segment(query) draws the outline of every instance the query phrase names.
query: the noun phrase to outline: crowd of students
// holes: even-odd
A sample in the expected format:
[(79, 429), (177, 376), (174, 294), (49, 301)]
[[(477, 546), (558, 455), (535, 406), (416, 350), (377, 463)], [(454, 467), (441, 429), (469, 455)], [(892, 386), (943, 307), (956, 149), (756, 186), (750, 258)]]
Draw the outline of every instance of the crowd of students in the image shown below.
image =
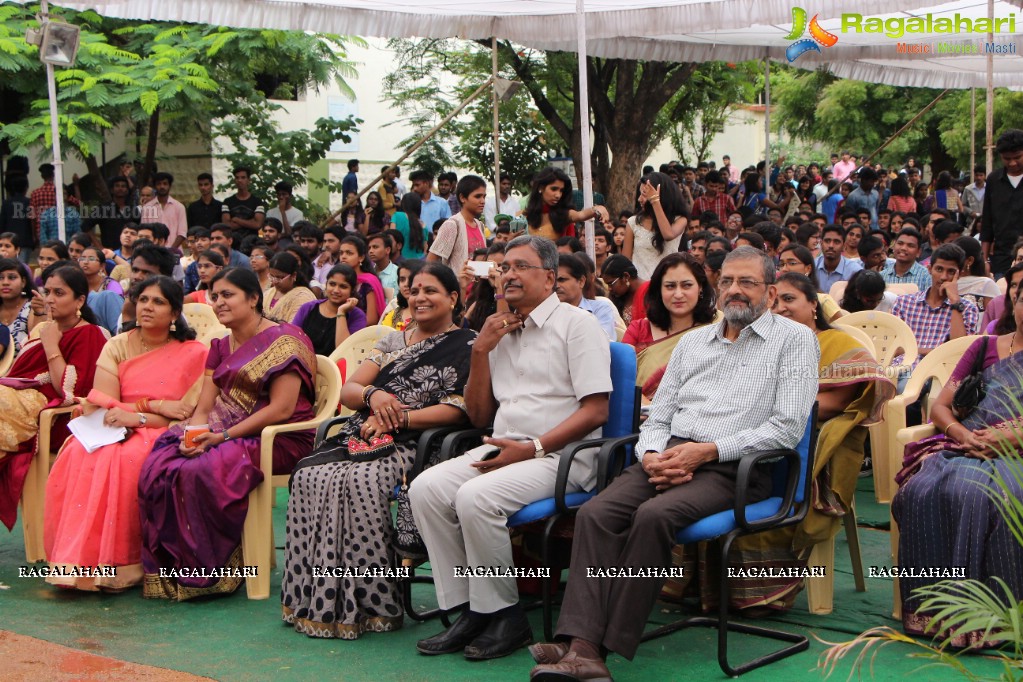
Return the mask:
[[(511, 566), (505, 519), (520, 507), (552, 493), (561, 448), (596, 433), (607, 417), (611, 341), (622, 340), (637, 352), (637, 383), (651, 408), (636, 451), (640, 460), (580, 512), (572, 566), (672, 564), (672, 530), (733, 503), (736, 463), (757, 448), (794, 446), (815, 400), (822, 423), (818, 456), (830, 472), (818, 493), (836, 504), (816, 508), (794, 534), (768, 547), (741, 547), (745, 560), (805, 568), (810, 548), (837, 532), (836, 510), (849, 507), (864, 448), (863, 430), (914, 367), (891, 371), (832, 323), (862, 309), (893, 313), (911, 326), (922, 356), (949, 339), (986, 331), (998, 335), (983, 349), (972, 345), (932, 413), (942, 440), (919, 445), (894, 508), (899, 519), (920, 516), (912, 499), (972, 476), (989, 464), (999, 426), (1018, 418), (990, 408), (983, 418), (953, 413), (950, 393), (981, 353), (998, 393), (1018, 391), (1009, 371), (1019, 364), (1023, 263), (1018, 216), (1023, 209), (1023, 131), (1007, 131), (998, 141), (1003, 167), (959, 192), (939, 173), (932, 193), (914, 200), (904, 193), (921, 171), (914, 160), (893, 174), (836, 155), (830, 168), (773, 167), (766, 192), (758, 169), (649, 167), (636, 185), (635, 206), (612, 219), (605, 207), (576, 207), (570, 178), (553, 167), (537, 172), (518, 212), (504, 191), (495, 203), (482, 177), (441, 175), (442, 195), (428, 172), (413, 172), (408, 193), (392, 168), (364, 207), (355, 200), (324, 229), (304, 219), (283, 182), (273, 210), (248, 192), (249, 170), (234, 169), (237, 194), (219, 203), (207, 173), (197, 177), (201, 198), (187, 207), (170, 197), (174, 177), (157, 173), (153, 198), (140, 205), (141, 223), (122, 211), (116, 236), (107, 222), (46, 242), (47, 190), (26, 197), (29, 223), (0, 234), (0, 347), (13, 346), (14, 362), (1, 382), (0, 519), (11, 528), (44, 408), (71, 404), (129, 435), (91, 452), (73, 437), (64, 446), (47, 483), (45, 548), (52, 566), (116, 566), (116, 575), (50, 576), (56, 586), (118, 591), (142, 584), (144, 597), (179, 599), (231, 592), (242, 583), (240, 544), (248, 494), (259, 482), (260, 434), (265, 426), (312, 418), (317, 355), (328, 356), (352, 334), (372, 324), (392, 329), (343, 384), (341, 402), (356, 415), (314, 451), (311, 432), (291, 433), (274, 441), (274, 473), (292, 473), (282, 599), (283, 619), (310, 636), (351, 638), (401, 627), (402, 607), (395, 576), (319, 575), (315, 568), (397, 567), (395, 553), (431, 561), (442, 607), (460, 613), (453, 627), (417, 645), (425, 655), (460, 652), (473, 661), (506, 655), (533, 640), (511, 578), (457, 576), (459, 566)], [(603, 679), (607, 650), (631, 657), (662, 581), (591, 582), (570, 579), (556, 644), (533, 645), (534, 679)], [(416, 435), (433, 426), (462, 423), (494, 428), (483, 447), (427, 470), (412, 486), (407, 500), (416, 527), (394, 530), (389, 509), (392, 492), (413, 464)], [(788, 609), (802, 585), (801, 579), (747, 581), (730, 599), (740, 609)], [(908, 553), (916, 562), (974, 561), (967, 549), (924, 542), (912, 522), (902, 527)], [(187, 303), (211, 306), (228, 335), (197, 341), (183, 314)], [(930, 524), (958, 534), (981, 531), (957, 522), (952, 506), (935, 503)], [(569, 484), (578, 491), (594, 486), (593, 453), (578, 456)], [(1023, 590), (1018, 563), (978, 566), (975, 578), (1001, 577)], [(131, 206), (134, 185), (124, 174), (109, 182), (116, 205)], [(906, 591), (906, 629), (920, 633), (924, 617)], [(593, 260), (582, 249), (582, 222), (596, 219)], [(969, 492), (957, 500), (994, 518), (990, 503)], [(930, 453), (970, 455), (938, 471)], [(999, 534), (990, 545), (1014, 558), (1021, 550)], [(348, 198), (357, 195), (357, 160), (344, 180)], [(895, 296), (886, 286), (914, 284), (919, 291)], [(752, 363), (773, 365), (777, 373), (749, 373)], [(753, 495), (767, 496), (770, 477), (765, 475)], [(223, 575), (194, 575), (203, 566)]]

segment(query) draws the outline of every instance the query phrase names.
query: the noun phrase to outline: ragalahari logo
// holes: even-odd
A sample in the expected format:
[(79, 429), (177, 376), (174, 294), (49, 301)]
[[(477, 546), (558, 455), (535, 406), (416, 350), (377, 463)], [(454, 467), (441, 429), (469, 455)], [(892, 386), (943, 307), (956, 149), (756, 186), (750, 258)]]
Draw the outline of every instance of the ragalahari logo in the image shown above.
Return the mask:
[[(786, 36), (786, 40), (795, 40), (786, 50), (786, 55), (789, 62), (793, 62), (799, 57), (809, 51), (822, 52), (821, 47), (833, 47), (838, 41), (838, 37), (822, 28), (818, 22), (818, 15), (815, 14), (807, 27), (807, 12), (799, 7), (792, 7), (793, 24), (791, 32)], [(799, 39), (808, 29), (811, 37)]]

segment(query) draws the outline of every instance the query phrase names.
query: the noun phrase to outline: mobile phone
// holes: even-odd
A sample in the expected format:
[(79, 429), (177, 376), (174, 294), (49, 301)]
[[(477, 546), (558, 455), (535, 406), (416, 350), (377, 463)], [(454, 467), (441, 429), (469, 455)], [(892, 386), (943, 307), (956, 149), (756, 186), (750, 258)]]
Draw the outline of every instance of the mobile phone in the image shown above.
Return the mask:
[(475, 276), (483, 278), (488, 277), (490, 273), (496, 264), (492, 261), (467, 261), (470, 268)]
[(483, 444), (467, 451), (465, 454), (469, 455), (473, 461), (480, 462), (492, 459), (500, 454), (500, 449), (496, 446), (488, 444)]

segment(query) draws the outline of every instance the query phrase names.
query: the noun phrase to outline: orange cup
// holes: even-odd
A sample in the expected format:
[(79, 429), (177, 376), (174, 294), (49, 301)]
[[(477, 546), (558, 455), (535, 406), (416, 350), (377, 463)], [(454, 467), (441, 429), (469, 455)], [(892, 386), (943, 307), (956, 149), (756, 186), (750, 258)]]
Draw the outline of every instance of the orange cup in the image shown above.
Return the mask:
[(184, 434), (184, 443), (186, 447), (191, 448), (198, 446), (195, 440), (199, 435), (210, 432), (209, 424), (204, 424), (200, 425), (190, 425), (185, 427)]

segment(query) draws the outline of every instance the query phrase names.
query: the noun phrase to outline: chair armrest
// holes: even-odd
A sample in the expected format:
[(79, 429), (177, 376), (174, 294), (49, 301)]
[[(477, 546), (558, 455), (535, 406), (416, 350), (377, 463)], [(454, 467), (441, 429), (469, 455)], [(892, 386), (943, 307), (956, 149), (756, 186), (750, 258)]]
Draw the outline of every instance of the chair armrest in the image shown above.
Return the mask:
[(596, 447), (605, 443), (607, 439), (599, 438), (572, 442), (560, 451), (554, 498), (557, 512), (563, 514), (569, 511), (565, 498), (570, 468), (577, 454), (583, 450)]
[(53, 423), (58, 416), (65, 414), (71, 414), (77, 405), (66, 406), (47, 408), (41, 411), (39, 416), (40, 424), (40, 433), (44, 428), (48, 429), (52, 428)]
[(454, 454), (464, 441), (481, 438), (492, 433), (492, 428), (478, 429), (460, 429), (445, 435), (442, 441), (439, 461), (446, 461), (452, 458)]
[(639, 437), (639, 433), (634, 433), (626, 436), (606, 439), (598, 453), (597, 491), (603, 490), (624, 470), (628, 456), (627, 447), (636, 443)]
[(322, 421), (317, 429), (314, 441), (314, 449), (322, 444), (327, 438), (330, 431), (333, 427), (343, 423), (352, 417), (350, 416), (338, 416)]
[(451, 426), (449, 425), (430, 428), (423, 431), (418, 438), (415, 459), (412, 468), (407, 477), (409, 483), (425, 469), (431, 451), (438, 441), (443, 439), (447, 436), (463, 430), (461, 426)]
[(933, 424), (925, 424), (901, 429), (896, 433), (896, 441), (900, 444), (904, 446), (910, 443), (938, 434), (938, 431)]
[[(799, 453), (790, 449), (778, 449), (759, 452), (741, 457), (738, 469), (734, 512), (737, 524), (747, 531), (754, 531), (774, 525), (790, 516), (801, 472), (801, 462)], [(745, 511), (747, 504), (749, 478), (755, 466), (762, 460), (784, 457), (790, 463), (785, 493), (781, 507), (778, 512), (770, 517), (754, 522), (747, 521)], [(809, 488), (805, 494), (810, 495)]]

